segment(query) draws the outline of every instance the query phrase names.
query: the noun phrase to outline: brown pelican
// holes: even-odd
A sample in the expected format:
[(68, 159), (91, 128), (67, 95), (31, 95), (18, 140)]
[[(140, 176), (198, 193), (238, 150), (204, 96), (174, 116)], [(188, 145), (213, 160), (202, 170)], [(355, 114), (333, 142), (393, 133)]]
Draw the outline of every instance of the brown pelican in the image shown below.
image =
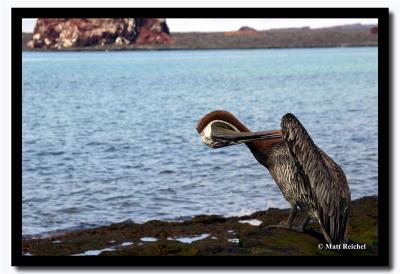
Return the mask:
[[(351, 195), (345, 175), (340, 166), (335, 163), (329, 156), (316, 146), (304, 127), (294, 115), (289, 113), (283, 116), (281, 122), (281, 130), (252, 132), (232, 114), (226, 111), (217, 110), (209, 113), (198, 121), (197, 130), (203, 142), (213, 148), (217, 148), (237, 144), (246, 144), (258, 162), (267, 168), (280, 189), (284, 197), (291, 205), (291, 210), (287, 222), (269, 227), (284, 227), (290, 229), (303, 231), (311, 216), (318, 220), (327, 243), (338, 244), (345, 243), (347, 239), (347, 232)], [(298, 207), (306, 213), (306, 216), (298, 228), (292, 225)]]

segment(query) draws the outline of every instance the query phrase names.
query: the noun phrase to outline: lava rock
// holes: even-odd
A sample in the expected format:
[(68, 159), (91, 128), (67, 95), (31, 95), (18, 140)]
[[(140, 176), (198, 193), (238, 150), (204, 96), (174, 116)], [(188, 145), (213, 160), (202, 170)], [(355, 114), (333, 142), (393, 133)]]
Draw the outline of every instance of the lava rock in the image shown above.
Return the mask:
[(38, 18), (31, 39), (26, 45), (30, 48), (37, 48), (56, 49), (80, 47), (93, 46), (103, 46), (113, 44), (119, 45), (128, 44), (150, 44), (154, 43), (165, 44), (170, 44), (172, 40), (169, 35), (169, 30), (165, 19), (161, 18), (66, 18)]

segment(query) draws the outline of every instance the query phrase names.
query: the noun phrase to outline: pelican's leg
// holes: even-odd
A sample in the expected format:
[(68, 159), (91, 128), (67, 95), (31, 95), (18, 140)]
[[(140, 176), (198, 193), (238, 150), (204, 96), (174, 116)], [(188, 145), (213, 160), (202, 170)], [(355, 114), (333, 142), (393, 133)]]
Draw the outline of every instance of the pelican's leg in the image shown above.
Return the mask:
[(296, 231), (299, 232), (304, 232), (304, 229), (305, 227), (308, 223), (310, 219), (309, 215), (307, 214), (303, 220), (300, 224), (299, 226), (292, 226), (292, 228), (291, 229)]
[(287, 225), (286, 223), (288, 229), (291, 229), (293, 224), (293, 221), (295, 217), (297, 214), (297, 206), (295, 203), (293, 206), (292, 204), (291, 210), (287, 221)]
[(293, 205), (292, 203), (291, 209), (287, 222), (282, 222), (277, 225), (270, 225), (266, 227), (269, 228), (281, 228), (292, 229), (293, 221), (295, 217), (297, 214), (297, 205), (295, 204)]
[(305, 226), (307, 225), (310, 219), (310, 216), (307, 214), (302, 222), (299, 227), (300, 229), (300, 230), (304, 231)]

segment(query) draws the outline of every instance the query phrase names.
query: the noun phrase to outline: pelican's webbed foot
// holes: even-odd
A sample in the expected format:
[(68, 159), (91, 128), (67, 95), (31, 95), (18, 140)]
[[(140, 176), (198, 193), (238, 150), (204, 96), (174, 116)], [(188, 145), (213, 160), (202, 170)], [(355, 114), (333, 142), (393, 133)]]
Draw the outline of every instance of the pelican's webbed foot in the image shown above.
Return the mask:
[(300, 225), (301, 226), (295, 226), (293, 225), (293, 221), (295, 217), (297, 214), (297, 205), (292, 205), (291, 209), (287, 222), (282, 222), (276, 225), (270, 225), (265, 227), (268, 228), (283, 228), (291, 230), (298, 232), (304, 232), (304, 229), (307, 224), (309, 220), (309, 218), (307, 215), (306, 217)]
[(279, 224), (273, 225), (269, 225), (265, 227), (267, 228), (280, 228), (291, 229), (291, 225), (290, 227), (287, 222), (280, 222)]
[(271, 225), (265, 227), (267, 228), (283, 228), (291, 230), (298, 232), (304, 232), (305, 228), (305, 227), (308, 223), (310, 218), (311, 217), (307, 216), (305, 218), (299, 226), (295, 226), (292, 224), (290, 225), (286, 222), (282, 222), (276, 225)]
[(292, 229), (293, 222), (295, 215), (296, 217), (297, 211), (297, 206), (296, 204), (292, 204), (291, 209), (287, 222), (282, 222), (276, 225), (271, 225), (266, 227), (269, 228), (281, 228)]
[(276, 225), (269, 225), (264, 227), (267, 228), (282, 228), (295, 231), (298, 232), (304, 232), (304, 227), (300, 226), (295, 226), (293, 225), (289, 226), (286, 222), (282, 222)]

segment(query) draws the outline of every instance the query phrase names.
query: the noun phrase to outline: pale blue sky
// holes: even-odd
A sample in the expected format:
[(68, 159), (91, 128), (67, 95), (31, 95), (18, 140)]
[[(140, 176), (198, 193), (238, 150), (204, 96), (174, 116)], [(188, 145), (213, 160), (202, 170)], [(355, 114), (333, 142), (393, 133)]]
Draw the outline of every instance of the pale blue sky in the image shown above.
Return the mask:
[[(264, 30), (277, 28), (300, 27), (308, 26), (312, 28), (316, 28), (359, 23), (364, 24), (378, 24), (378, 19), (360, 19), (356, 18), (346, 19), (291, 19), (293, 18), (285, 19), (210, 19), (167, 19), (167, 23), (172, 33), (173, 32), (184, 32), (195, 31), (200, 32), (207, 31), (205, 32), (222, 31), (231, 31), (239, 29), (242, 26), (248, 26), (260, 30)], [(34, 26), (36, 19), (23, 19), (22, 27), (24, 32), (29, 32), (33, 31)]]

